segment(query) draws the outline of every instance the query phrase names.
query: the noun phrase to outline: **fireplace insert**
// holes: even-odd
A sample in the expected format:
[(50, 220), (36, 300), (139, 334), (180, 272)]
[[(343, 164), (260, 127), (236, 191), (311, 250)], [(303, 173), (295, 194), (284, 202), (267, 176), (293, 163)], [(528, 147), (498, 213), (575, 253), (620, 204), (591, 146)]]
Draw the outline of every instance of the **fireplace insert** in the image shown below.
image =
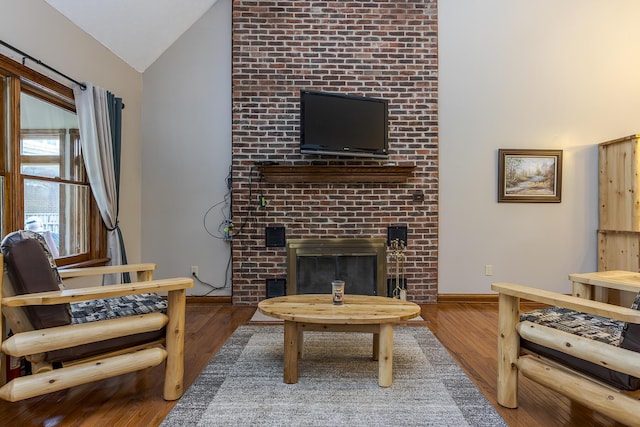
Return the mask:
[(355, 294), (387, 296), (386, 265), (386, 239), (374, 238), (330, 238), (326, 239), (290, 239), (287, 243), (287, 294), (331, 293), (331, 280), (345, 280), (345, 294)]

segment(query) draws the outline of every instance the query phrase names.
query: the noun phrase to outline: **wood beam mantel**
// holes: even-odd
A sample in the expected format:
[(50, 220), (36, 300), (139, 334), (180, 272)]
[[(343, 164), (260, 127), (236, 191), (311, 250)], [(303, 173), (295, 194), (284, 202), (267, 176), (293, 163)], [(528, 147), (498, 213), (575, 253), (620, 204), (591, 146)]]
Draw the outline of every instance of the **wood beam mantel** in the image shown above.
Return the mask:
[(373, 183), (401, 183), (406, 181), (413, 173), (415, 166), (377, 165), (373, 166), (361, 165), (344, 166), (340, 165), (258, 165), (257, 168), (266, 182), (281, 183), (319, 183), (342, 182)]

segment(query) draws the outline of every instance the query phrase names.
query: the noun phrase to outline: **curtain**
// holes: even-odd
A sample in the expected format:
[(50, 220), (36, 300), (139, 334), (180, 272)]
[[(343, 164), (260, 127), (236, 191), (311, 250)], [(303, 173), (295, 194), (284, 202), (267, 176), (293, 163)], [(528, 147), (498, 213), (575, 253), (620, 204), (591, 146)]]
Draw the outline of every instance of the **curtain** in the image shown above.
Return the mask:
[[(107, 229), (107, 255), (110, 259), (109, 265), (120, 265), (126, 263), (126, 253), (118, 221), (118, 211), (121, 139), (121, 120), (122, 100), (103, 89), (86, 82), (86, 89), (82, 89), (79, 85), (74, 84), (73, 88), (79, 125), (81, 148), (90, 185), (98, 206), (103, 221)], [(104, 276), (103, 285), (125, 282), (129, 281), (128, 275), (122, 278), (118, 275)]]
[[(116, 231), (118, 235), (120, 250), (120, 264), (127, 264), (128, 262), (124, 242), (121, 231), (118, 225), (119, 209), (120, 181), (121, 149), (122, 140), (121, 136), (122, 130), (122, 113), (123, 105), (122, 98), (115, 97), (112, 93), (107, 92), (107, 105), (109, 109), (109, 116), (111, 128), (113, 162), (114, 166), (114, 172), (116, 192)], [(131, 282), (129, 273), (123, 273), (122, 278), (123, 282), (127, 283)]]

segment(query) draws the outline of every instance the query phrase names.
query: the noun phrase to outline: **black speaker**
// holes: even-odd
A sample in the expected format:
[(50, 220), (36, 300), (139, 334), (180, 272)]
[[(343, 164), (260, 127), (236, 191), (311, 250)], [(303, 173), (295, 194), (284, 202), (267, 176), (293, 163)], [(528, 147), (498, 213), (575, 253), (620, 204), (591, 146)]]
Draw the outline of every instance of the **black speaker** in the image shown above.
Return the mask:
[(286, 296), (286, 279), (281, 278), (279, 279), (266, 279), (266, 298), (271, 298), (281, 296)]
[(286, 246), (285, 227), (281, 226), (265, 227), (265, 247), (282, 247)]
[(387, 245), (390, 246), (392, 241), (398, 239), (404, 242), (405, 246), (409, 245), (408, 244), (407, 236), (408, 232), (407, 226), (397, 225), (399, 226), (388, 226), (387, 231)]

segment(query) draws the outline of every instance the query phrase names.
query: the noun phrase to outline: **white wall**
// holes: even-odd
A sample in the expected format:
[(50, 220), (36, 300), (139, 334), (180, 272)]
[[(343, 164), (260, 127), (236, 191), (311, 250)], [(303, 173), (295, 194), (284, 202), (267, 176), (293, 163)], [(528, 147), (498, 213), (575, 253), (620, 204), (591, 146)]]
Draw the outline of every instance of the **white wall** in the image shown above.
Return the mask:
[[(491, 0), (439, 1), (440, 106), (440, 218), (439, 293), (490, 293), (491, 281), (510, 281), (565, 292), (571, 291), (566, 274), (597, 270), (598, 189), (597, 143), (640, 132), (640, 64), (638, 28), (640, 3), (634, 0), (620, 0), (613, 3), (596, 0), (539, 0), (535, 1)], [(539, 148), (564, 150), (562, 202), (558, 204), (497, 203), (497, 152), (498, 148)], [(484, 264), (493, 264), (494, 277), (484, 276)]]
[[(143, 146), (142, 173), (143, 190), (142, 226), (143, 258), (158, 263), (156, 278), (190, 276), (190, 265), (198, 265), (201, 280), (216, 286), (225, 284), (225, 272), (230, 255), (230, 243), (210, 236), (203, 225), (205, 214), (215, 204), (224, 200), (227, 189), (225, 180), (231, 164), (231, 0), (220, 0), (143, 73)], [(222, 203), (210, 211), (206, 218), (207, 229), (219, 237), (218, 227), (224, 217), (221, 211), (229, 212), (229, 206)], [(192, 295), (202, 295), (212, 288), (196, 282), (196, 287), (188, 292)], [(229, 274), (229, 288), (215, 292), (210, 295), (231, 295)]]
[[(640, 90), (637, 22), (640, 17), (640, 3), (634, 0), (618, 0), (613, 4), (596, 0), (483, 0), (439, 1), (440, 109), (440, 218), (439, 293), (489, 293), (491, 281), (512, 281), (568, 292), (567, 273), (596, 270), (597, 190), (597, 143), (640, 131)], [(202, 225), (204, 213), (226, 193), (225, 179), (230, 162), (231, 118), (231, 0), (220, 0), (142, 76), (41, 0), (0, 0), (0, 38), (79, 80), (88, 80), (125, 98), (122, 192), (120, 220), (131, 261), (153, 261), (160, 265), (156, 278), (189, 274), (189, 265), (199, 265), (203, 280), (221, 285), (229, 254), (228, 244), (208, 236)], [(496, 202), (498, 148), (547, 148), (564, 150), (563, 196), (561, 204), (508, 204)], [(206, 223), (215, 231), (221, 217), (216, 208)], [(494, 276), (484, 276), (484, 264), (494, 265)], [(193, 293), (204, 293), (208, 288), (200, 285)]]
[[(104, 88), (123, 98), (127, 108), (123, 111), (122, 180), (120, 203), (120, 222), (130, 261), (135, 262), (140, 261), (141, 249), (141, 207), (140, 200), (141, 188), (140, 161), (142, 76), (90, 36), (81, 30), (42, 0), (0, 0), (0, 39), (6, 42), (79, 81), (87, 81)], [(27, 60), (27, 65), (55, 79), (55, 75)], [(2, 48), (1, 53), (20, 61), (22, 59)], [(65, 80), (58, 80), (65, 84), (71, 84)]]

